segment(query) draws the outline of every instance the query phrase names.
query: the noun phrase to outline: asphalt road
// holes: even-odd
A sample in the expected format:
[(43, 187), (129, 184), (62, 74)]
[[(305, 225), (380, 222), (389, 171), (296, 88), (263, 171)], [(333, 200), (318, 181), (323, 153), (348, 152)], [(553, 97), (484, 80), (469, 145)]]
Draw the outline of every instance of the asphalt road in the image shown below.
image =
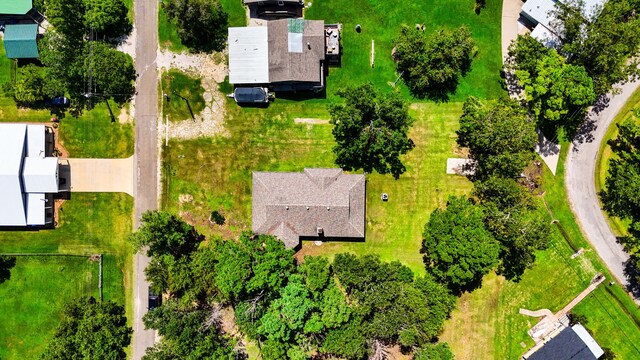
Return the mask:
[(569, 200), (573, 211), (584, 233), (618, 281), (624, 284), (628, 284), (624, 271), (625, 263), (630, 257), (624, 251), (621, 245), (617, 243), (615, 237), (606, 221), (600, 206), (595, 186), (595, 170), (598, 152), (601, 143), (610, 124), (636, 88), (640, 85), (640, 80), (623, 85), (621, 94), (609, 97), (610, 101), (607, 107), (598, 114), (593, 112), (588, 115), (594, 122), (596, 128), (589, 131), (586, 139), (579, 134), (570, 146), (565, 166), (565, 181)]
[[(138, 228), (141, 215), (146, 211), (158, 208), (158, 162), (157, 129), (158, 105), (156, 56), (158, 47), (157, 28), (158, 0), (134, 0), (135, 26), (137, 33), (135, 48), (136, 58), (136, 71), (138, 76), (136, 84), (137, 93), (135, 99), (135, 159), (136, 163), (135, 196), (135, 227)], [(146, 349), (155, 343), (155, 331), (145, 330), (142, 318), (147, 311), (148, 301), (148, 285), (143, 271), (149, 262), (149, 258), (137, 253), (134, 258), (134, 307), (133, 360), (141, 359)]]

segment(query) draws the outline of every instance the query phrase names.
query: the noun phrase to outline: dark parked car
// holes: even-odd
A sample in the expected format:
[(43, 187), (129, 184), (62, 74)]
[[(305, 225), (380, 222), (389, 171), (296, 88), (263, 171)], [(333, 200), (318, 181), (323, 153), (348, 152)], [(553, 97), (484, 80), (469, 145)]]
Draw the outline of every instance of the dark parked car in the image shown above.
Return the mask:
[(160, 306), (162, 302), (162, 300), (161, 296), (157, 295), (152, 292), (151, 288), (149, 288), (148, 295), (148, 308), (149, 310), (154, 309)]
[(70, 101), (67, 97), (63, 96), (59, 96), (52, 99), (51, 99), (45, 101), (46, 106), (59, 107), (67, 107), (70, 105)]

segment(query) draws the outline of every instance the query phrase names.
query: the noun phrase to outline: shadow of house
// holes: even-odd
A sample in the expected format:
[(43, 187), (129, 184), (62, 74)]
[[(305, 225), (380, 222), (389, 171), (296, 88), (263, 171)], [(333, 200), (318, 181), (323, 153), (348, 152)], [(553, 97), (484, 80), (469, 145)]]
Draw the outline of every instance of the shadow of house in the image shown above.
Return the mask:
[(298, 18), (303, 16), (304, 0), (243, 0), (244, 5), (248, 6), (250, 12), (250, 16), (255, 18), (268, 19), (293, 18)]
[(308, 168), (299, 173), (277, 172), (252, 172), (252, 229), (254, 233), (274, 235), (284, 242), (287, 248), (299, 248), (302, 240), (329, 241), (364, 241), (365, 233), (366, 201), (366, 189), (365, 176), (360, 174), (343, 174), (342, 169), (316, 169)]

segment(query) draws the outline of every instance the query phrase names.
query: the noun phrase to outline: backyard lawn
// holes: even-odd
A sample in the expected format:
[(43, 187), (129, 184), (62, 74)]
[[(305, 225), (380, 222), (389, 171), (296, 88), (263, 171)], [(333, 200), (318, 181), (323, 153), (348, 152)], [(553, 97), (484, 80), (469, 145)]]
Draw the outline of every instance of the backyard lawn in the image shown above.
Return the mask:
[[(228, 136), (170, 143), (164, 152), (165, 188), (164, 207), (177, 212), (181, 211), (207, 234), (236, 235), (243, 229), (251, 229), (251, 171), (301, 171), (306, 167), (332, 167), (334, 158), (331, 150), (334, 144), (330, 124), (294, 124), (293, 118), (287, 115), (293, 113), (306, 117), (329, 118), (324, 107), (281, 102), (265, 111), (235, 108), (227, 121)], [(310, 243), (304, 245), (301, 254), (334, 254), (340, 252), (376, 253), (386, 260), (399, 259), (418, 272), (424, 272), (419, 251), (422, 228), (432, 210), (443, 204), (449, 194), (459, 194), (469, 191), (470, 183), (463, 177), (445, 175), (446, 159), (454, 155), (455, 141), (453, 136), (461, 110), (461, 103), (449, 104), (420, 104), (413, 107), (411, 113), (417, 120), (410, 134), (417, 147), (404, 159), (408, 170), (398, 181), (389, 176), (369, 175), (367, 186), (367, 235), (364, 243), (326, 243), (320, 248)], [(220, 227), (208, 224), (207, 217), (212, 210), (221, 210), (227, 218), (227, 225)], [(380, 195), (383, 191), (390, 195), (389, 202), (381, 202)], [(192, 195), (193, 201), (181, 201), (181, 195)], [(402, 211), (406, 216), (395, 216)], [(278, 113), (286, 107), (287, 113)]]
[[(336, 91), (346, 86), (371, 81), (380, 89), (392, 89), (389, 84), (397, 79), (396, 67), (391, 55), (393, 44), (403, 24), (412, 27), (424, 23), (426, 32), (433, 32), (441, 28), (454, 29), (463, 25), (469, 28), (476, 43), (477, 53), (473, 61), (471, 71), (461, 80), (456, 93), (451, 97), (451, 101), (463, 101), (467, 96), (472, 95), (482, 98), (496, 98), (507, 95), (501, 86), (499, 73), (501, 69), (501, 17), (502, 1), (489, 1), (479, 15), (474, 14), (474, 1), (466, 0), (432, 1), (337, 0), (320, 0), (312, 2), (311, 7), (305, 10), (305, 18), (323, 20), (327, 23), (339, 22), (343, 24), (343, 31), (341, 37), (343, 51), (341, 68), (331, 67), (327, 81), (327, 97), (333, 97)], [(370, 67), (371, 47), (372, 39), (375, 44), (375, 67)], [(399, 81), (400, 87), (403, 94), (410, 98), (408, 89)], [(357, 24), (361, 24), (361, 34), (354, 31)]]
[(59, 322), (61, 313), (66, 303), (78, 297), (91, 296), (99, 298), (98, 283), (98, 263), (89, 261), (88, 257), (48, 256), (17, 256), (16, 266), (12, 268), (10, 279), (0, 284), (0, 358), (7, 360), (16, 359), (35, 359), (39, 357), (52, 337)]

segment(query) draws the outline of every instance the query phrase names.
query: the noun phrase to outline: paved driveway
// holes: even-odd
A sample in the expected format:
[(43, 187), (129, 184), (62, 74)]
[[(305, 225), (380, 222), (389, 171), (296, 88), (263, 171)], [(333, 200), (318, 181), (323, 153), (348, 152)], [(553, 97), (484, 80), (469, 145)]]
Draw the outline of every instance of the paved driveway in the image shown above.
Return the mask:
[[(134, 157), (121, 159), (101, 159), (79, 158), (72, 158), (66, 159), (69, 165), (70, 177), (69, 185), (71, 192), (124, 192), (134, 197)], [(66, 161), (62, 160), (63, 167)]]
[[(621, 94), (612, 96), (607, 107), (598, 114), (590, 113), (589, 115), (593, 123), (588, 122), (586, 131), (588, 138), (579, 137), (571, 144), (565, 166), (565, 181), (569, 200), (573, 211), (585, 235), (616, 278), (624, 284), (628, 284), (624, 271), (625, 264), (629, 257), (618, 243), (603, 215), (595, 188), (595, 168), (600, 145), (610, 124), (636, 88), (640, 85), (640, 81), (626, 83), (622, 88)], [(595, 125), (595, 129), (590, 128)]]

